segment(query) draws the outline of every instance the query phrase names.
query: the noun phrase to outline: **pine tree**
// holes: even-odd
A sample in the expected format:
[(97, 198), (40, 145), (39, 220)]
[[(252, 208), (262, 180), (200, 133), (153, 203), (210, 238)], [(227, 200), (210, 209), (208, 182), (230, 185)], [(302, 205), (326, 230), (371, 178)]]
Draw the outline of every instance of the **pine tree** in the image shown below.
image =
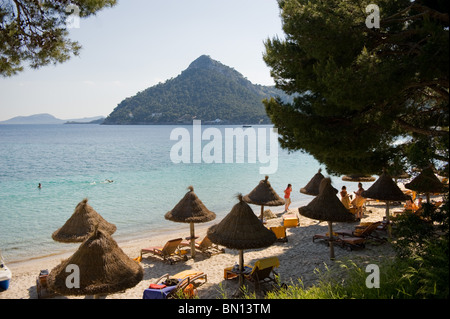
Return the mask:
[[(336, 174), (364, 173), (373, 174), (381, 173), (382, 167), (400, 170), (406, 165), (422, 166), (433, 161), (448, 163), (449, 60), (449, 15), (444, 1), (431, 1), (387, 0), (377, 1), (380, 27), (373, 27), (375, 10), (366, 12), (366, 8), (372, 1), (351, 0), (347, 1), (333, 0), (278, 0), (285, 38), (266, 39), (264, 59), (278, 88), (296, 97), (293, 103), (284, 103), (276, 99), (265, 99), (266, 110), (281, 136), (280, 140), (283, 148), (308, 152), (327, 167), (328, 172)], [(422, 147), (414, 147), (418, 142)]]
[(0, 5), (0, 76), (12, 76), (24, 70), (24, 63), (28, 63), (31, 68), (38, 68), (52, 63), (56, 64), (65, 62), (73, 55), (78, 55), (81, 48), (79, 43), (68, 38), (68, 27), (79, 27), (79, 19), (93, 15), (104, 7), (111, 7), (116, 4), (116, 0), (1, 0)]

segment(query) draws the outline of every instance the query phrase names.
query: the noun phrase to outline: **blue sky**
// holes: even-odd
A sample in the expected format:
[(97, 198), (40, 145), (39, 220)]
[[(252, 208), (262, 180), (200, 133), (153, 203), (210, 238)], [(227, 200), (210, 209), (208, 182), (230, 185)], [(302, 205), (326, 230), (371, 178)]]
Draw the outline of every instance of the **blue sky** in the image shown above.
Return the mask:
[(177, 76), (194, 60), (203, 54), (234, 68), (254, 83), (265, 85), (273, 85), (270, 70), (262, 59), (264, 48), (263, 42), (268, 38), (276, 36), (283, 37), (277, 0), (119, 0), (115, 7), (102, 10), (96, 16), (80, 20), (80, 28), (70, 29), (70, 38), (79, 42), (83, 47), (80, 55), (62, 64), (46, 66), (37, 70), (27, 69), (18, 75), (8, 78), (0, 78), (0, 121), (14, 117), (42, 113), (49, 113), (61, 119), (69, 119), (102, 115), (107, 116), (123, 99), (158, 83)]

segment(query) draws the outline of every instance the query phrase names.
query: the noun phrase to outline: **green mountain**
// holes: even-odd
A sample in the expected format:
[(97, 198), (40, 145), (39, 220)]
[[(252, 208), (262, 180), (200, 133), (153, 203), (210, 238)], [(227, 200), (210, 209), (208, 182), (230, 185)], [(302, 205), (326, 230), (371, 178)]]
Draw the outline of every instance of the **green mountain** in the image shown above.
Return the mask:
[(265, 98), (272, 96), (286, 97), (283, 92), (272, 87), (253, 84), (234, 69), (212, 59), (208, 56), (202, 55), (190, 64), (188, 68), (176, 77), (140, 92), (122, 101), (105, 120), (102, 124), (191, 124), (193, 119), (202, 120), (203, 123), (236, 124), (244, 124), (271, 123), (261, 101)]

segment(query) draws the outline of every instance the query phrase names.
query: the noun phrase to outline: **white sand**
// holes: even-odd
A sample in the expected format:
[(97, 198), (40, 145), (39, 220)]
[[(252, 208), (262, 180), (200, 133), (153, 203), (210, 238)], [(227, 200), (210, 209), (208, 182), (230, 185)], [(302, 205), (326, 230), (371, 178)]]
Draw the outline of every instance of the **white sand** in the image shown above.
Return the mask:
[[(283, 283), (297, 283), (300, 277), (306, 286), (314, 284), (317, 280), (317, 276), (314, 272), (315, 269), (323, 270), (326, 265), (331, 266), (337, 263), (329, 259), (329, 248), (321, 241), (312, 242), (313, 234), (328, 232), (328, 224), (300, 216), (300, 227), (287, 229), (288, 243), (277, 243), (265, 249), (249, 250), (244, 252), (245, 263), (253, 265), (257, 259), (273, 256), (277, 256), (280, 261), (280, 267), (276, 269)], [(212, 256), (208, 258), (198, 252), (195, 260), (182, 261), (170, 265), (155, 257), (144, 257), (141, 264), (144, 269), (144, 278), (138, 285), (121, 293), (107, 295), (106, 299), (141, 299), (146, 288), (158, 278), (164, 274), (168, 273), (172, 275), (184, 270), (191, 269), (201, 271), (207, 274), (207, 283), (198, 289), (198, 296), (203, 299), (220, 298), (224, 295), (230, 298), (238, 286), (238, 279), (224, 280), (224, 268), (234, 265), (238, 260), (238, 251), (227, 249), (225, 253)], [(8, 290), (0, 292), (0, 299), (37, 299), (36, 278), (42, 268), (51, 270), (63, 260), (69, 257), (73, 252), (67, 254), (43, 258), (35, 259), (25, 262), (7, 264), (12, 272), (13, 276)], [(377, 258), (394, 254), (392, 248), (388, 242), (381, 244), (373, 242), (368, 242), (365, 248), (351, 251), (339, 247), (335, 247), (336, 260), (363, 257)], [(175, 238), (173, 234), (146, 239), (118, 243), (122, 250), (132, 258), (139, 256), (140, 248), (163, 245), (167, 240)], [(367, 204), (367, 210), (362, 222), (381, 221), (385, 213), (385, 203), (372, 202)], [(333, 230), (352, 229), (360, 222), (352, 223), (333, 223)], [(207, 227), (198, 224), (196, 228), (196, 234), (200, 239), (204, 237)], [(282, 224), (282, 217), (268, 220), (267, 226)], [(189, 228), (186, 224), (186, 230), (177, 237), (184, 237), (189, 236)], [(278, 207), (272, 210), (280, 216), (282, 208)], [(391, 211), (400, 210), (401, 206), (391, 206)], [(51, 298), (86, 298), (84, 297), (71, 297), (55, 296)], [(298, 212), (296, 207), (291, 212)]]

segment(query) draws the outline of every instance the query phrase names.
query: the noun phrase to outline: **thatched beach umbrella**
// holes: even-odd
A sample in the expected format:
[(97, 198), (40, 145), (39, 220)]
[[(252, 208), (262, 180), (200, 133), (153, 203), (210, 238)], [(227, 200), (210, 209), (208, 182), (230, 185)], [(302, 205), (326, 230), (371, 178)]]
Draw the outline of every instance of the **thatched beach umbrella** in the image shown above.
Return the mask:
[(426, 193), (427, 203), (430, 203), (430, 199), (429, 194), (432, 193), (442, 193), (444, 189), (444, 186), (434, 173), (431, 164), (430, 166), (422, 170), (422, 172), (409, 183), (405, 184), (405, 188), (415, 191), (419, 193)]
[(279, 206), (285, 204), (285, 200), (279, 196), (271, 186), (270, 182), (268, 180), (268, 176), (265, 176), (265, 179), (260, 181), (258, 185), (248, 194), (242, 197), (245, 202), (261, 206), (261, 214), (260, 216), (262, 222), (263, 220), (264, 206)]
[(267, 247), (273, 244), (277, 239), (274, 233), (263, 225), (256, 216), (250, 206), (243, 200), (243, 197), (240, 193), (238, 196), (239, 202), (233, 206), (232, 210), (225, 216), (221, 222), (210, 227), (207, 232), (207, 236), (213, 243), (221, 245), (231, 249), (239, 250), (239, 278), (240, 286), (242, 286), (244, 281), (243, 272), (244, 263), (243, 250), (248, 249), (255, 249)]
[[(308, 195), (315, 196), (319, 195), (319, 190), (321, 182), (324, 179), (324, 175), (321, 173), (322, 169), (319, 169), (317, 173), (313, 176), (306, 186), (300, 189), (300, 193), (302, 193)], [(338, 191), (337, 189), (333, 188), (336, 194)]]
[(89, 238), (81, 244), (78, 250), (70, 257), (62, 262), (51, 271), (48, 277), (48, 284), (50, 289), (63, 295), (98, 295), (115, 293), (133, 287), (143, 279), (143, 269), (138, 263), (126, 255), (111, 236), (103, 230), (96, 228)]
[(321, 182), (324, 178), (324, 175), (321, 173), (322, 169), (319, 169), (317, 173), (313, 176), (306, 186), (300, 189), (300, 193), (302, 193), (308, 195), (317, 196), (319, 193), (319, 187)]
[[(386, 203), (386, 222), (389, 224), (389, 201), (405, 201), (411, 198), (408, 195), (404, 194), (393, 180), (390, 175), (387, 174), (385, 170), (383, 172), (370, 188), (362, 192), (361, 196), (365, 198), (377, 199)], [(388, 224), (388, 233), (390, 238), (391, 233), (390, 226)]]
[(194, 223), (204, 223), (212, 220), (216, 218), (216, 214), (207, 209), (201, 200), (197, 196), (194, 192), (193, 185), (188, 187), (189, 190), (173, 209), (165, 214), (165, 219), (176, 222), (186, 223), (190, 223), (190, 232), (191, 254), (192, 258), (196, 257), (195, 256), (195, 236)]
[(330, 257), (332, 260), (335, 258), (334, 253), (333, 239), (332, 222), (350, 222), (355, 220), (354, 215), (349, 212), (338, 198), (331, 184), (331, 178), (323, 178), (320, 184), (319, 193), (308, 205), (299, 208), (298, 210), (301, 215), (309, 218), (328, 222), (329, 237)]
[(89, 199), (83, 199), (76, 207), (74, 212), (64, 225), (52, 234), (52, 238), (56, 241), (69, 243), (82, 242), (90, 236), (96, 227), (107, 232), (111, 235), (116, 231), (116, 226), (108, 222), (87, 203)]
[(376, 180), (376, 178), (372, 176), (366, 175), (354, 174), (350, 174), (352, 175), (344, 175), (342, 178), (343, 181), (354, 182), (372, 182)]

